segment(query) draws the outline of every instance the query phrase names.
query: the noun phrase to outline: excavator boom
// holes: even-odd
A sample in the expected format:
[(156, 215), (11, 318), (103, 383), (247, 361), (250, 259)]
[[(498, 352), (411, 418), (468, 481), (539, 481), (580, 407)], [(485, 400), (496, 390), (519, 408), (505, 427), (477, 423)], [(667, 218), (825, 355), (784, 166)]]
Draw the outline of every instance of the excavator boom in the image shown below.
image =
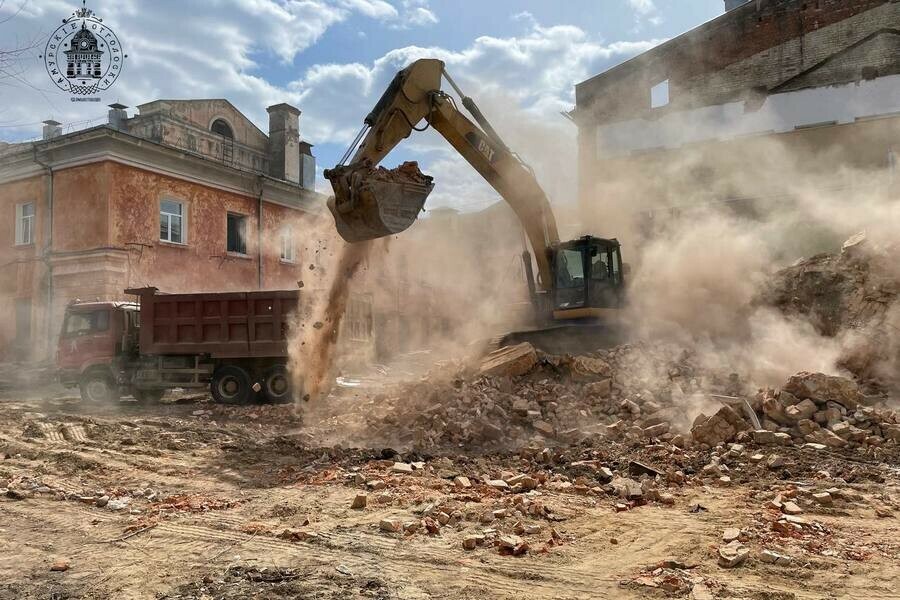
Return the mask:
[(506, 200), (518, 217), (534, 252), (538, 275), (538, 285), (544, 292), (552, 288), (550, 249), (559, 242), (556, 223), (546, 195), (536, 180), (531, 169), (506, 147), (472, 100), (460, 93), (463, 105), (479, 123), (474, 123), (459, 110), (452, 97), (441, 90), (441, 80), (445, 77), (458, 92), (458, 88), (445, 72), (443, 61), (422, 58), (399, 72), (364, 121), (367, 131), (349, 163), (326, 171), (325, 175), (332, 183), (336, 195), (328, 202), (339, 232), (346, 241), (355, 242), (393, 234), (404, 230), (414, 222), (433, 186), (431, 178), (420, 174), (411, 165), (391, 172), (376, 166), (398, 144), (412, 133), (431, 126)]
[[(364, 121), (365, 126), (337, 168), (324, 171), (336, 194), (327, 202), (340, 234), (346, 241), (357, 242), (402, 232), (415, 221), (433, 187), (432, 178), (420, 172), (416, 163), (405, 163), (393, 171), (377, 167), (383, 158), (412, 132), (432, 127), (501, 195), (517, 215), (533, 252), (538, 277), (533, 272), (532, 257), (527, 250), (522, 252), (531, 296), (538, 322), (538, 328), (507, 335), (505, 343), (528, 342), (553, 352), (574, 345), (591, 350), (616, 343), (620, 338), (612, 324), (621, 302), (625, 270), (621, 260), (618, 241), (589, 236), (561, 243), (548, 198), (530, 168), (505, 144), (472, 100), (459, 89), (438, 59), (420, 59), (398, 73)], [(472, 120), (459, 109), (454, 98), (440, 89), (444, 78), (455, 91)]]

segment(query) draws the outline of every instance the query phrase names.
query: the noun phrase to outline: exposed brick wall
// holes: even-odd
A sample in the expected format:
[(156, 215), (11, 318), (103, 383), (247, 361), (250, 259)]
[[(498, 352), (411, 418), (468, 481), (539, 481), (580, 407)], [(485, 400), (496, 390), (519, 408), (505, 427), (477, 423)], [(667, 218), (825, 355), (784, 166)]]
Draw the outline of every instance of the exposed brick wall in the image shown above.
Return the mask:
[(900, 28), (900, 3), (896, 0), (759, 0), (752, 1), (633, 59), (576, 86), (577, 114), (589, 121), (612, 121), (635, 117), (649, 109), (649, 88), (663, 80), (669, 79), (671, 104), (683, 107), (724, 102), (752, 89), (770, 89), (882, 29)]

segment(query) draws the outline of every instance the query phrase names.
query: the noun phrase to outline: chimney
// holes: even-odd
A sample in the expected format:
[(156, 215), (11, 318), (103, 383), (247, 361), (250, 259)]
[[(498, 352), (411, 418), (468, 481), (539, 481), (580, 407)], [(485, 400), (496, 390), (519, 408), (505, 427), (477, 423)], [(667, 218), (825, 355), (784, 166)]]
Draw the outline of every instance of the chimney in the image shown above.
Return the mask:
[(732, 10), (744, 4), (750, 0), (724, 0), (725, 6), (725, 11), (727, 12)]
[(51, 119), (43, 121), (43, 125), (42, 140), (50, 140), (59, 136), (62, 135), (62, 130), (61, 123)]
[(110, 126), (116, 129), (123, 129), (124, 121), (128, 119), (127, 109), (128, 107), (119, 103), (114, 103), (109, 105), (108, 105), (110, 109), (108, 113), (108, 121)]
[(269, 115), (269, 155), (270, 165), (269, 174), (273, 177), (300, 184), (299, 120), (300, 110), (286, 103), (282, 103), (266, 108)]
[(311, 151), (312, 145), (304, 141), (299, 141), (300, 167), (300, 175), (299, 180), (301, 185), (304, 189), (315, 190), (316, 168), (316, 160)]

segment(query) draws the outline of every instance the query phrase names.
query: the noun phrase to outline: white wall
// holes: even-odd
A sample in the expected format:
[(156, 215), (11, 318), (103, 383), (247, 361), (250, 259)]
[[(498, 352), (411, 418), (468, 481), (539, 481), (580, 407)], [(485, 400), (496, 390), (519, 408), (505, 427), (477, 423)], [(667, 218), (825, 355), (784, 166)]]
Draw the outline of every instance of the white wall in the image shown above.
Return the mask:
[(858, 119), (900, 112), (900, 74), (862, 82), (769, 95), (757, 111), (749, 111), (744, 101), (740, 101), (677, 112), (661, 107), (658, 119), (637, 119), (597, 126), (597, 159), (610, 158), (653, 148), (672, 148), (695, 142), (717, 139), (723, 139), (768, 132), (785, 132), (800, 127), (831, 122), (850, 123)]

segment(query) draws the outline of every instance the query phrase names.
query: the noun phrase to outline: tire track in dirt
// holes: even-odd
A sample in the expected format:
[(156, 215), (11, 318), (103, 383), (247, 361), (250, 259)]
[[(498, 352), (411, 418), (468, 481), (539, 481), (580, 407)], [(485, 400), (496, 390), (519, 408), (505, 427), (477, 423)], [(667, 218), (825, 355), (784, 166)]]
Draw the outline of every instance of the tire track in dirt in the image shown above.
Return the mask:
[(67, 423), (62, 426), (62, 436), (68, 441), (74, 443), (85, 443), (89, 441), (89, 439), (83, 426), (79, 424)]
[[(596, 591), (596, 585), (575, 583), (593, 581), (607, 583), (611, 580), (593, 577), (591, 570), (543, 563), (536, 565), (522, 564), (520, 559), (497, 557), (492, 559), (511, 561), (509, 570), (501, 564), (483, 565), (475, 558), (452, 557), (449, 547), (433, 549), (401, 539), (384, 537), (360, 532), (317, 532), (317, 537), (309, 541), (289, 542), (268, 537), (256, 537), (237, 531), (216, 529), (205, 525), (192, 525), (169, 522), (158, 526), (159, 533), (165, 533), (184, 540), (167, 542), (174, 547), (183, 547), (196, 550), (195, 544), (199, 539), (208, 542), (208, 549), (213, 555), (218, 544), (239, 544), (240, 549), (234, 553), (244, 555), (250, 548), (270, 558), (275, 549), (285, 556), (298, 557), (322, 565), (340, 562), (355, 572), (362, 568), (373, 576), (386, 574), (395, 579), (404, 579), (413, 571), (420, 571), (425, 578), (455, 579), (461, 567), (467, 569), (466, 580), (492, 590), (532, 597), (537, 587), (554, 597), (558, 597), (562, 594), (588, 594)], [(530, 566), (533, 578), (522, 581), (523, 573), (527, 575)]]
[(39, 422), (35, 423), (43, 434), (46, 441), (57, 443), (66, 443), (66, 440), (57, 423)]

